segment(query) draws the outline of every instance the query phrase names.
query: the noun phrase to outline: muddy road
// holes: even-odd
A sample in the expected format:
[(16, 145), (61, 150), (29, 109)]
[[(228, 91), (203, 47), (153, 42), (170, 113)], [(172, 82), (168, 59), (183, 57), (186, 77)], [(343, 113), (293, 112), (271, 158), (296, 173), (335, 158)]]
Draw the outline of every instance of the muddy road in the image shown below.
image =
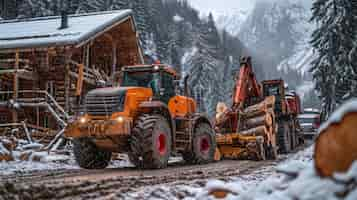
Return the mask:
[(248, 174), (262, 167), (274, 166), (285, 158), (281, 158), (276, 161), (266, 161), (262, 162), (248, 161), (224, 161), (203, 165), (192, 165), (188, 166), (180, 162), (172, 164), (167, 169), (155, 170), (139, 170), (132, 168), (104, 169), (105, 170), (68, 170), (46, 171), (33, 172), (4, 176), (0, 176), (0, 199), (116, 199), (120, 199), (124, 198), (126, 193), (132, 193), (138, 191), (144, 187), (153, 186), (161, 184), (168, 184), (178, 182), (189, 183), (193, 181), (197, 184), (204, 185), (208, 179), (214, 178), (224, 180), (228, 180), (232, 177)]

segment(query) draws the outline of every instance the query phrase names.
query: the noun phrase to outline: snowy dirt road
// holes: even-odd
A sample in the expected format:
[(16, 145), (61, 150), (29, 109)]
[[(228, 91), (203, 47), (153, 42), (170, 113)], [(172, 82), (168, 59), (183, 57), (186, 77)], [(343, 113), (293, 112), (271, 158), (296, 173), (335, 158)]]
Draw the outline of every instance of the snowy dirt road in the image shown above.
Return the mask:
[[(29, 172), (22, 174), (17, 174), (0, 176), (0, 199), (12, 199), (18, 197), (21, 199), (78, 199), (116, 199), (140, 199), (146, 195), (149, 190), (155, 188), (160, 191), (166, 188), (161, 185), (170, 186), (174, 189), (176, 184), (181, 187), (185, 185), (192, 188), (201, 187), (210, 179), (229, 180), (239, 177), (243, 178), (248, 175), (261, 170), (267, 169), (267, 176), (272, 173), (274, 166), (285, 158), (282, 158), (276, 161), (255, 162), (253, 161), (224, 161), (198, 166), (187, 166), (180, 162), (172, 164), (169, 168), (160, 170), (138, 170), (131, 168), (127, 168), (96, 170), (92, 171), (76, 169), (47, 171)], [(180, 199), (181, 193), (177, 192), (175, 198)], [(254, 176), (252, 180), (258, 178)], [(186, 193), (191, 190), (185, 190)], [(184, 195), (189, 197), (189, 194)]]

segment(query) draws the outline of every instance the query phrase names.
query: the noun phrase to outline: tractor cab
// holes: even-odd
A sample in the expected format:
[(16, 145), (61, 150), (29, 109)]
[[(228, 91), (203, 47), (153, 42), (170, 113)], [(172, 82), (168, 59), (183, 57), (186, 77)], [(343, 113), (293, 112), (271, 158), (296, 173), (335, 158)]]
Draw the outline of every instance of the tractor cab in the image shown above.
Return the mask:
[(141, 65), (137, 66), (132, 66), (124, 67), (121, 74), (122, 74), (121, 80), (119, 81), (121, 87), (141, 87), (148, 88), (152, 89), (153, 95), (154, 98), (168, 104), (169, 100), (176, 95), (176, 90), (175, 92), (176, 86), (175, 81), (179, 79), (175, 71), (169, 67), (165, 65)]

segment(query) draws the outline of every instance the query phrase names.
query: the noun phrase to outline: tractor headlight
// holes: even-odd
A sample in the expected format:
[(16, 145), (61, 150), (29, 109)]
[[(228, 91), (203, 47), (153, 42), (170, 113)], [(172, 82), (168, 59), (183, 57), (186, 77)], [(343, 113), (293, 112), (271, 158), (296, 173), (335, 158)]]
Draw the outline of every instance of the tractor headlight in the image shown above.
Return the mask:
[(120, 123), (123, 123), (124, 122), (124, 118), (121, 116), (120, 116), (116, 118), (116, 121)]
[(161, 68), (160, 67), (156, 65), (155, 67), (154, 65), (154, 70), (157, 71)]
[(79, 122), (83, 124), (87, 122), (88, 121), (87, 117), (83, 116), (79, 118)]

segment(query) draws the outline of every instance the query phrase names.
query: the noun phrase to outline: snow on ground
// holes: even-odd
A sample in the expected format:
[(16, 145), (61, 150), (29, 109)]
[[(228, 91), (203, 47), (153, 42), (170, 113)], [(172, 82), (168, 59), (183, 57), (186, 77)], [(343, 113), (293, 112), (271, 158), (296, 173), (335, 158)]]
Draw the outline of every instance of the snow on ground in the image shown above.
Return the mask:
[[(36, 152), (31, 156), (36, 156), (41, 158), (34, 162), (32, 158), (31, 161), (26, 161), (18, 160), (6, 162), (6, 161), (0, 162), (0, 175), (7, 175), (29, 173), (34, 172), (54, 170), (79, 169), (80, 169), (75, 160), (73, 154), (69, 155), (65, 155), (43, 152)], [(130, 168), (135, 166), (129, 161), (127, 154), (118, 154), (116, 158), (111, 161), (108, 168)], [(182, 157), (173, 157), (169, 159), (169, 163), (176, 163), (182, 161)]]
[(71, 169), (75, 169), (79, 168), (74, 165), (61, 163), (51, 162), (42, 162), (22, 161), (15, 161), (7, 162), (3, 161), (5, 162), (0, 162), (0, 175), (1, 175), (22, 174), (27, 172), (34, 171), (56, 170)]
[(294, 199), (305, 200), (346, 199), (348, 200), (357, 199), (357, 160), (347, 174), (336, 174), (333, 179), (323, 178), (319, 177), (316, 173), (313, 164), (313, 146), (298, 153), (287, 160), (277, 167), (276, 170), (281, 173), (275, 173), (271, 176), (257, 185), (256, 186), (246, 187), (246, 183), (243, 181), (235, 181), (226, 183), (215, 181), (209, 182), (201, 192), (195, 197), (198, 199), (214, 199), (213, 197), (214, 191), (228, 191), (227, 195), (225, 199), (250, 200), (256, 199), (273, 200), (286, 200)]
[[(258, 195), (263, 192), (269, 192), (270, 189), (267, 187), (278, 187), (283, 186), (278, 184), (277, 180), (279, 180), (284, 176), (276, 171), (284, 171), (287, 169), (291, 171), (299, 170), (306, 167), (312, 160), (312, 152), (313, 147), (310, 147), (307, 149), (299, 152), (293, 155), (288, 155), (288, 159), (275, 168), (271, 169), (260, 169), (252, 174), (246, 175), (239, 177), (232, 181), (226, 182), (214, 180), (207, 183), (207, 185), (203, 188), (201, 192), (196, 195), (196, 199), (214, 199), (210, 194), (214, 191), (229, 191), (228, 193), (227, 199), (260, 199)], [(255, 181), (252, 177), (258, 178)], [(266, 174), (263, 174), (265, 170)], [(245, 178), (248, 177), (248, 179)]]
[(137, 191), (127, 193), (123, 198), (127, 200), (152, 199), (176, 200), (180, 200), (182, 199), (187, 200), (200, 199), (208, 199), (208, 196), (200, 196), (207, 193), (207, 187), (211, 187), (217, 185), (224, 185), (233, 188), (239, 183), (241, 187), (247, 189), (256, 187), (259, 183), (263, 181), (273, 174), (276, 174), (274, 166), (264, 166), (256, 170), (240, 176), (234, 177), (230, 177), (228, 182), (224, 182), (220, 180), (205, 180), (183, 181), (179, 181), (167, 184), (162, 184), (153, 186), (149, 186), (141, 188)]
[[(80, 169), (75, 160), (74, 159), (73, 155), (62, 155), (51, 153), (49, 154), (45, 152), (35, 152), (35, 156), (42, 158), (37, 161), (23, 161), (19, 160), (6, 162), (6, 161), (0, 162), (0, 175), (6, 175), (19, 174), (43, 171), (56, 170), (76, 169)], [(128, 159), (127, 155), (123, 154), (119, 154), (117, 159), (111, 161), (108, 168), (119, 168), (134, 167)], [(36, 155), (40, 153), (42, 155)]]

